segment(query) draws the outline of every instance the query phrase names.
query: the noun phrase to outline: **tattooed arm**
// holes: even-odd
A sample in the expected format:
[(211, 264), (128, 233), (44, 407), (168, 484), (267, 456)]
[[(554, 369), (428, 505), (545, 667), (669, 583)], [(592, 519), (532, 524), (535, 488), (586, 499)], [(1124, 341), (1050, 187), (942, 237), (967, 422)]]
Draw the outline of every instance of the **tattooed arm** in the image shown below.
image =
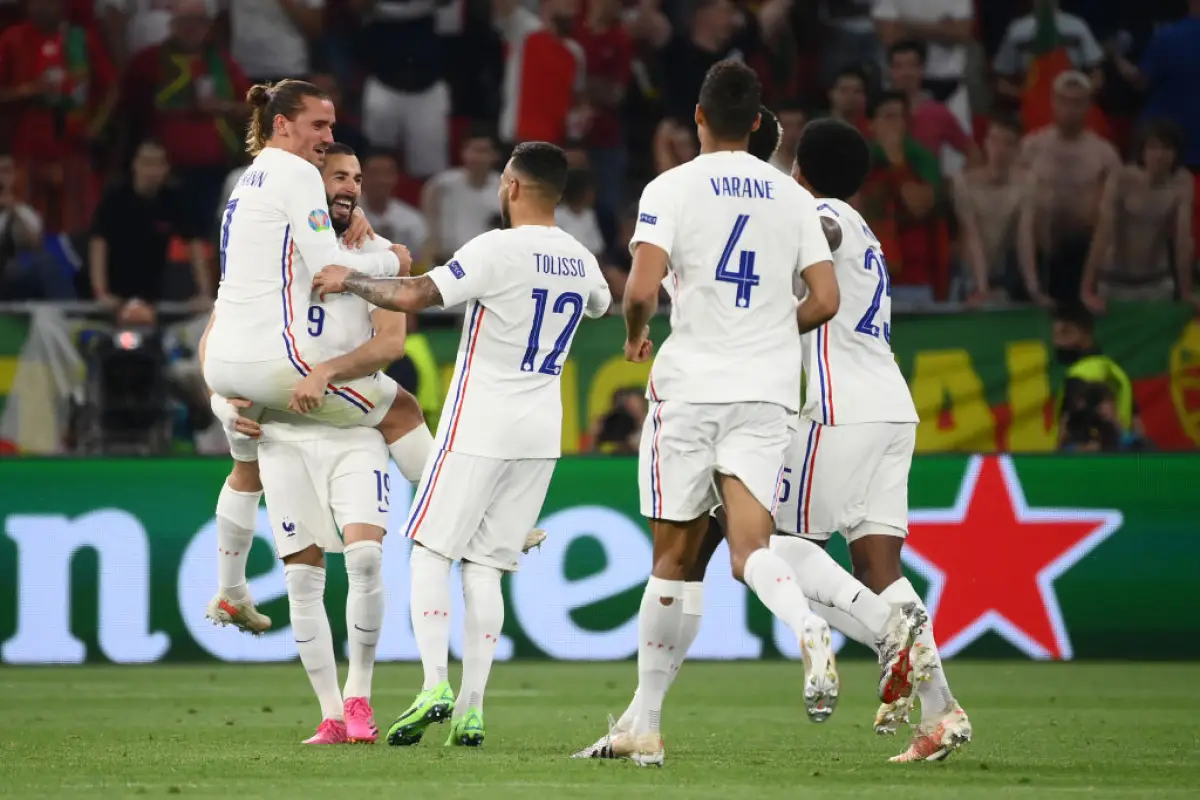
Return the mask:
[(439, 307), (443, 305), (442, 295), (434, 281), (427, 275), (415, 277), (387, 278), (375, 278), (338, 266), (329, 266), (315, 276), (313, 287), (323, 298), (326, 294), (352, 293), (383, 309), (413, 313), (432, 307)]

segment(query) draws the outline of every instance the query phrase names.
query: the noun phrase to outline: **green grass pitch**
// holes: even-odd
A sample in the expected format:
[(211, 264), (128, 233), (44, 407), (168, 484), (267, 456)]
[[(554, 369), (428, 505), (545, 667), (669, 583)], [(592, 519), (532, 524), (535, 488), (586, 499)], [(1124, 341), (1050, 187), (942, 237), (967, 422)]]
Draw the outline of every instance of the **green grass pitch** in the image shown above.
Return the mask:
[[(965, 798), (1120, 798), (1200, 796), (1200, 671), (1195, 664), (1063, 664), (950, 662), (951, 683), (973, 721), (976, 741), (944, 764), (892, 765), (885, 758), (904, 749), (906, 738), (878, 738), (872, 733), (874, 668), (861, 660), (843, 662), (843, 700), (832, 720), (821, 726), (808, 723), (799, 702), (800, 666), (787, 663), (687, 664), (665, 709), (667, 767), (642, 770), (627, 762), (575, 762), (567, 756), (602, 734), (607, 713), (620, 713), (636, 678), (634, 664), (497, 664), (486, 703), (487, 741), (481, 750), (443, 748), (446, 727), (439, 726), (416, 748), (376, 746), (302, 747), (299, 742), (315, 728), (319, 711), (300, 665), (0, 668), (4, 731), (0, 735), (0, 795), (18, 797), (125, 797), (178, 795), (242, 800), (250, 798), (360, 797), (572, 799), (650, 797), (660, 800), (864, 797)], [(376, 669), (374, 707), (384, 730), (419, 687), (419, 667), (388, 664)]]

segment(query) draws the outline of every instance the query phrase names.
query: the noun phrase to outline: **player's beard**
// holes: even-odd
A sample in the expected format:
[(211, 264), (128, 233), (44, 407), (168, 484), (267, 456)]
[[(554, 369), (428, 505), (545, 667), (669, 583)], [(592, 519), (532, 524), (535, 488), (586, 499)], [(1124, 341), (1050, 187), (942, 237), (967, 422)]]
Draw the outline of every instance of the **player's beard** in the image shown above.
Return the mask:
[(501, 199), (500, 208), (500, 217), (501, 229), (508, 230), (511, 226), (511, 219), (509, 211), (509, 202), (507, 196), (506, 196)]
[[(354, 211), (357, 207), (356, 202), (351, 198), (340, 196), (342, 197), (327, 198), (330, 210), (330, 216), (332, 228), (339, 237), (348, 230)], [(349, 210), (344, 220), (339, 219), (339, 212), (335, 211), (335, 201), (344, 200), (350, 204)]]

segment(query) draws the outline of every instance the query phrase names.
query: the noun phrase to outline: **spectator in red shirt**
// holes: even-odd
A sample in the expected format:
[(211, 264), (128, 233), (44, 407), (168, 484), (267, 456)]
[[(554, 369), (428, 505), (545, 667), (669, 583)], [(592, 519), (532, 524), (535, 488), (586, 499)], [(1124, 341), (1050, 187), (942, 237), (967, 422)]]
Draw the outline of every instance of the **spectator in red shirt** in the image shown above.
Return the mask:
[(137, 142), (150, 137), (162, 143), (187, 206), (183, 212), (189, 226), (199, 231), (211, 226), (227, 172), (244, 158), (243, 127), (247, 109), (243, 100), (250, 83), (228, 53), (211, 40), (212, 20), (204, 0), (181, 0), (176, 4), (169, 37), (163, 44), (148, 47), (132, 58), (122, 84), (130, 141)]
[(97, 137), (107, 119), (113, 103), (113, 72), (99, 39), (88, 28), (68, 23), (65, 0), (27, 0), (28, 21), (8, 27), (0, 36), (0, 118), (11, 127), (11, 147), (20, 169), (24, 193), (43, 218), (50, 232), (83, 230), (88, 223), (97, 188), (89, 157), (89, 141)]
[(583, 76), (583, 55), (578, 43), (566, 37), (571, 33), (579, 6), (579, 0), (541, 0), (539, 11), (540, 27), (509, 43), (505, 65), (504, 94), (500, 119), (500, 136), (504, 142), (515, 145), (524, 141), (545, 141), (564, 146), (568, 139), (568, 119), (575, 107)]
[(925, 70), (927, 52), (925, 43), (915, 40), (900, 40), (887, 50), (892, 88), (905, 95), (909, 109), (909, 135), (927, 150), (940, 158), (945, 174), (957, 174), (963, 166), (959, 158), (948, 159), (946, 149), (958, 154), (972, 167), (983, 162), (982, 155), (975, 142), (950, 110), (924, 90)]
[(618, 210), (622, 201), (627, 160), (620, 111), (630, 78), (633, 53), (632, 42), (620, 18), (622, 10), (621, 0), (591, 0), (586, 18), (577, 25), (573, 37), (582, 47), (586, 69), (585, 99), (591, 111), (589, 128), (585, 137), (594, 179), (596, 217), (605, 242), (610, 245), (615, 241)]

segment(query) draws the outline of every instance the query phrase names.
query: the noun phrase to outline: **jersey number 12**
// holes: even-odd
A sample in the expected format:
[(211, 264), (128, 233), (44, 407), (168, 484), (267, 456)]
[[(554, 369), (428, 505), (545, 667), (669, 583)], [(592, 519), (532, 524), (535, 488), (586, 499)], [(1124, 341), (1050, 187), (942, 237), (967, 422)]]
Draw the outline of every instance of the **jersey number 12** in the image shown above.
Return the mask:
[(744, 232), (749, 219), (749, 214), (742, 214), (737, 217), (734, 227), (725, 244), (715, 275), (717, 281), (731, 283), (737, 287), (735, 306), (739, 308), (749, 308), (751, 289), (760, 284), (760, 276), (753, 272), (756, 255), (754, 251), (743, 250), (738, 253), (737, 266), (731, 268), (734, 252)]
[(584, 298), (576, 292), (565, 292), (559, 295), (553, 303), (552, 309), (555, 314), (570, 314), (565, 326), (556, 339), (552, 348), (538, 366), (534, 365), (541, 348), (541, 333), (547, 309), (551, 307), (548, 289), (534, 289), (531, 295), (535, 305), (533, 322), (524, 356), (521, 363), (521, 372), (531, 372), (536, 371), (542, 374), (557, 376), (561, 373), (562, 367), (558, 362), (570, 344), (573, 334), (579, 323), (584, 309)]

